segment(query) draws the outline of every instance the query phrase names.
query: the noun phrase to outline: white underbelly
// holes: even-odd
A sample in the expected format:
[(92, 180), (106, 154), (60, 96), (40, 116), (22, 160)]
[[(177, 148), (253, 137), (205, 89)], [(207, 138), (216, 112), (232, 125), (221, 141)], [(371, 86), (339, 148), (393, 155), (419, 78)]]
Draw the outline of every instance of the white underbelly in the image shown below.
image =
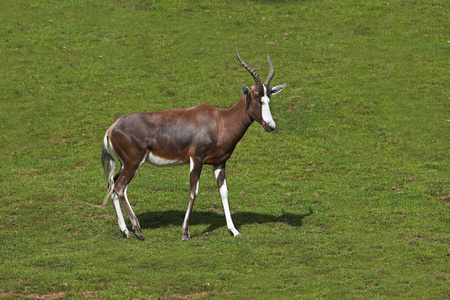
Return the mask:
[(183, 162), (176, 160), (170, 160), (162, 158), (152, 154), (152, 152), (149, 152), (146, 158), (146, 162), (153, 165), (158, 166), (172, 166), (179, 165), (183, 164)]

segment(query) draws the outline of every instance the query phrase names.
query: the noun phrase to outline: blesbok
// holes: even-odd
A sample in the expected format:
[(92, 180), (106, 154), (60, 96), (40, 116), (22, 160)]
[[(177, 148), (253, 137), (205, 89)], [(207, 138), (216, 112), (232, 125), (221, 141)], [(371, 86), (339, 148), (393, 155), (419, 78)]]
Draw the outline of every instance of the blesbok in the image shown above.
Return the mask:
[[(122, 116), (108, 128), (104, 137), (102, 157), (102, 163), (109, 181), (108, 190), (103, 206), (111, 195), (121, 232), (128, 238), (132, 237), (126, 225), (120, 206), (120, 201), (128, 214), (137, 239), (143, 240), (142, 230), (127, 197), (127, 187), (140, 167), (145, 162), (158, 166), (190, 164), (190, 178), (189, 203), (182, 227), (182, 240), (190, 240), (188, 224), (195, 200), (198, 193), (199, 178), (204, 164), (213, 165), (220, 195), (223, 203), (227, 226), (234, 236), (241, 235), (233, 224), (228, 202), (228, 192), (225, 177), (225, 164), (232, 154), (237, 144), (253, 121), (258, 121), (267, 132), (273, 131), (276, 125), (272, 117), (269, 106), (270, 96), (278, 93), (283, 90), (286, 84), (269, 88), (269, 84), (274, 76), (274, 69), (268, 53), (270, 72), (263, 85), (259, 77), (240, 57), (236, 48), (236, 55), (242, 65), (252, 76), (255, 84), (249, 88), (243, 85), (242, 90), (243, 95), (237, 103), (228, 109), (221, 109), (207, 104), (203, 104), (184, 110), (172, 110), (143, 112)], [(121, 164), (121, 168), (114, 177), (116, 164), (111, 152), (117, 157)]]

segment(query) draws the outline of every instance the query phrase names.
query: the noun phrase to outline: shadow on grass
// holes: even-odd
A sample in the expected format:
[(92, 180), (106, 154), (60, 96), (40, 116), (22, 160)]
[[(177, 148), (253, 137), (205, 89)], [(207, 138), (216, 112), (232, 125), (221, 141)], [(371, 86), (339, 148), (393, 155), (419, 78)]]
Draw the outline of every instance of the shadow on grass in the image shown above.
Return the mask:
[[(282, 215), (278, 216), (248, 212), (237, 212), (232, 215), (233, 222), (237, 229), (245, 224), (285, 223), (297, 227), (301, 227), (304, 218), (313, 214), (312, 208), (309, 208), (309, 212), (302, 214), (283, 213)], [(142, 229), (167, 227), (173, 225), (178, 226), (182, 226), (185, 214), (185, 210), (169, 210), (167, 211), (159, 211), (143, 213), (137, 216), (139, 220)], [(188, 225), (196, 225), (205, 224), (210, 226), (204, 231), (207, 232), (213, 231), (226, 225), (225, 215), (214, 212), (197, 212), (193, 211)]]

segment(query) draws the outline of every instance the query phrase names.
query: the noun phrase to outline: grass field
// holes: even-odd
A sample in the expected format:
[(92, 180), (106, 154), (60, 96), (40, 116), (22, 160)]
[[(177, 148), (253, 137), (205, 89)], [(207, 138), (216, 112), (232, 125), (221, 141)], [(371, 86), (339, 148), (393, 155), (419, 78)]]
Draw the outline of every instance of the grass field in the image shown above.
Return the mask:
[[(171, 299), (222, 298), (246, 299), (387, 298), (449, 299), (450, 150), (450, 6), (443, 0), (371, 1), (223, 1), (21, 0), (1, 2), (0, 22), (0, 298), (78, 298)], [(256, 122), (247, 132), (227, 165), (227, 177), (233, 221), (243, 236), (234, 239), (228, 232), (212, 169), (205, 165), (190, 227), (192, 242), (181, 241), (181, 226), (188, 200), (188, 167), (164, 168), (142, 167), (128, 189), (128, 196), (142, 225), (145, 242), (124, 238), (119, 230), (112, 204), (101, 207), (107, 184), (99, 159), (104, 131), (121, 115), (144, 110), (180, 109), (207, 102), (225, 109), (239, 100), (242, 84), (252, 85), (252, 79), (235, 58), (235, 46), (244, 60), (264, 79), (268, 72), (266, 53), (270, 52), (276, 71), (272, 86), (287, 83), (285, 90), (271, 99), (271, 110), (277, 122), (277, 131), (268, 134)]]

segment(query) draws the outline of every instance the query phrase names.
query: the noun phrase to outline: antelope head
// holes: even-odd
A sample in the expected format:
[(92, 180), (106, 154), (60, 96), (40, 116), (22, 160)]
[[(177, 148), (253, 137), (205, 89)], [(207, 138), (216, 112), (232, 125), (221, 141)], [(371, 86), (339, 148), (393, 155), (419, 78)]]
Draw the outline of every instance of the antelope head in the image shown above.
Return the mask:
[(242, 85), (242, 93), (246, 98), (247, 106), (247, 110), (250, 117), (261, 125), (265, 131), (269, 132), (273, 131), (276, 127), (275, 121), (274, 121), (269, 107), (270, 97), (280, 92), (285, 88), (286, 84), (285, 84), (271, 88), (269, 86), (275, 72), (273, 65), (268, 54), (268, 59), (270, 70), (269, 74), (263, 85), (259, 77), (240, 57), (236, 48), (237, 58), (245, 69), (251, 74), (254, 80), (255, 84), (249, 88), (248, 86)]

